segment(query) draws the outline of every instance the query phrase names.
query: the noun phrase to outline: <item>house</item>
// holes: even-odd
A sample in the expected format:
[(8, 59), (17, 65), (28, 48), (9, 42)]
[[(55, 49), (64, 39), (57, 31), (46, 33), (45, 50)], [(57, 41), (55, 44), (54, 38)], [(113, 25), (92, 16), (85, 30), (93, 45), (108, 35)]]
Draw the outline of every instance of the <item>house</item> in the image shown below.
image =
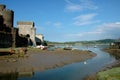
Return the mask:
[(120, 39), (119, 39), (114, 42), (110, 44), (110, 48), (113, 49), (120, 49)]

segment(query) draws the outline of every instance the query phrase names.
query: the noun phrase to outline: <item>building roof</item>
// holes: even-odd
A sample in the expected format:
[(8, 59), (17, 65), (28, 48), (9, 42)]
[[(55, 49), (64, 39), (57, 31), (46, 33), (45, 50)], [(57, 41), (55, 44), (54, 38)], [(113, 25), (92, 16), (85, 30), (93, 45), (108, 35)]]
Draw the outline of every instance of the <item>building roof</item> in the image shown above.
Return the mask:
[(17, 25), (33, 25), (34, 27), (34, 22), (29, 22), (19, 21), (18, 20)]

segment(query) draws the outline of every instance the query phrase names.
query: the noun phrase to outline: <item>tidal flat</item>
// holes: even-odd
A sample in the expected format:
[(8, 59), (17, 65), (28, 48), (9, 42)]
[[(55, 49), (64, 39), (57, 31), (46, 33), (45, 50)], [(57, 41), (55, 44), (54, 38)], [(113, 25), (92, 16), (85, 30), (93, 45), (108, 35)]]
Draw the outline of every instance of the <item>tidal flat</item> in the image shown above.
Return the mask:
[(63, 66), (69, 64), (77, 62), (79, 62), (92, 58), (96, 56), (96, 54), (88, 50), (69, 50), (57, 49), (49, 51), (49, 50), (32, 49), (28, 49), (27, 53), (22, 57), (18, 57), (16, 54), (10, 55), (8, 55), (0, 56), (0, 73), (4, 73), (19, 72), (35, 71), (41, 71), (49, 69), (51, 69)]

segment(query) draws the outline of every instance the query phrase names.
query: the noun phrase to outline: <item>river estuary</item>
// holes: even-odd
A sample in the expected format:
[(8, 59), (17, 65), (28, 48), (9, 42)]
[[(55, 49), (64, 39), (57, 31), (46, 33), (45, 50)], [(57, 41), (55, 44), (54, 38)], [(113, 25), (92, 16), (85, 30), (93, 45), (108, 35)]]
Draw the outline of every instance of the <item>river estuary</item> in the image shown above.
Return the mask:
[(95, 53), (97, 54), (97, 56), (91, 59), (81, 62), (74, 63), (67, 65), (66, 65), (62, 67), (48, 70), (44, 71), (34, 72), (35, 73), (31, 76), (27, 77), (28, 76), (20, 77), (19, 76), (18, 80), (83, 80), (84, 77), (90, 74), (95, 73), (95, 72), (100, 70), (101, 68), (110, 63), (116, 60), (113, 56), (111, 56), (107, 53), (102, 51), (101, 48), (104, 48), (100, 46), (95, 48), (93, 46), (91, 47), (83, 47), (77, 46), (74, 48), (85, 50), (90, 50)]

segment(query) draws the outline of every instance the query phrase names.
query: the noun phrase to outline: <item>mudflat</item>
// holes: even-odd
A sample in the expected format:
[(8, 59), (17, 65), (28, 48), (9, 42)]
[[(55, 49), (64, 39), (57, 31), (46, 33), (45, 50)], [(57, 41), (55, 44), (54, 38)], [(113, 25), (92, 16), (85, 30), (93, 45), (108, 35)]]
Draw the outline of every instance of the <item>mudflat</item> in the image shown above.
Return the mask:
[(19, 57), (16, 55), (8, 55), (0, 56), (0, 73), (9, 73), (14, 72), (29, 71), (38, 71), (50, 69), (63, 66), (67, 64), (71, 64), (71, 63), (83, 61), (91, 58), (96, 56), (96, 54), (90, 51), (86, 50), (82, 51), (84, 50), (68, 50), (58, 49), (51, 51), (46, 50), (32, 49), (28, 49), (27, 54), (26, 53), (23, 57)]

